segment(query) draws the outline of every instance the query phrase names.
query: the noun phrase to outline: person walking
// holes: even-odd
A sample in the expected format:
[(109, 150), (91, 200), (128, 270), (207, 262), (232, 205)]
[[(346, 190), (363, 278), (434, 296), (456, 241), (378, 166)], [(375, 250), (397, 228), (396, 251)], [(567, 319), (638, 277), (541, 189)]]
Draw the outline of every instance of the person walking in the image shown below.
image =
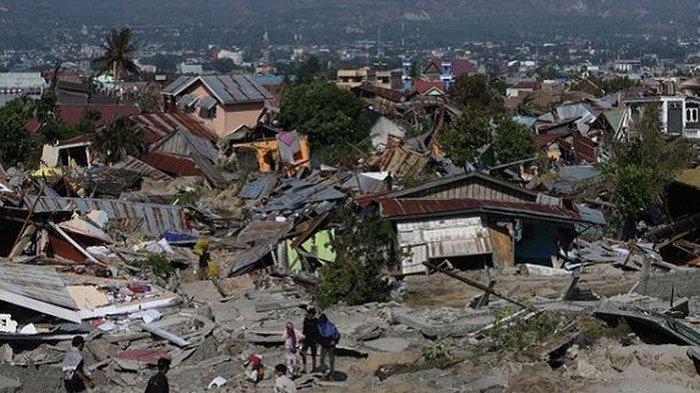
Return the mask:
[(335, 371), (335, 348), (340, 339), (340, 334), (336, 327), (328, 318), (325, 314), (321, 314), (318, 319), (317, 329), (318, 333), (319, 343), (321, 347), (320, 366), (322, 370), (326, 369), (325, 359), (328, 358), (330, 367), (324, 376), (323, 380), (333, 380)]
[(302, 333), (297, 330), (291, 322), (287, 322), (285, 330), (282, 336), (284, 342), (286, 353), (286, 364), (288, 377), (295, 378), (299, 376), (301, 368), (300, 350), (305, 337)]
[(72, 340), (72, 345), (70, 349), (65, 355), (62, 366), (62, 375), (65, 388), (68, 393), (86, 392), (87, 387), (93, 388), (95, 383), (90, 372), (85, 369), (84, 358), (82, 352), (84, 348), (85, 341), (82, 336), (75, 336)]
[(158, 368), (158, 372), (153, 376), (149, 380), (146, 388), (145, 393), (169, 393), (169, 383), (166, 374), (170, 367), (171, 361), (167, 358), (160, 358), (157, 363)]
[(307, 351), (309, 351), (311, 356), (312, 364), (311, 372), (316, 371), (316, 367), (318, 342), (318, 333), (317, 329), (318, 319), (316, 316), (316, 311), (314, 307), (309, 307), (306, 312), (303, 322), (303, 334), (305, 338), (302, 345), (301, 354), (303, 366), (303, 373), (307, 373)]

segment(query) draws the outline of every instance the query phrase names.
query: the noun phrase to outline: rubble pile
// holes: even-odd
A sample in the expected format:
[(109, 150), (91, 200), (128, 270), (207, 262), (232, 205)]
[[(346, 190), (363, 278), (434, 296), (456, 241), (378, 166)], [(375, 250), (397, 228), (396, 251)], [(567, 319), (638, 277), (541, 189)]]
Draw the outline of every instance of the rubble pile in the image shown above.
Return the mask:
[[(316, 161), (306, 134), (274, 127), (265, 106), (272, 97), (243, 75), (182, 76), (163, 90), (169, 111), (131, 116), (148, 138), (147, 149), (106, 166), (89, 154), (90, 141), (63, 143), (45, 148), (45, 165), (33, 172), (18, 166), (0, 170), (0, 227), (0, 391), (60, 391), (62, 366), (75, 337), (85, 338), (85, 366), (98, 382), (93, 392), (141, 391), (162, 359), (170, 359), (168, 378), (174, 391), (272, 391), (275, 364), (295, 364), (299, 344), (312, 341), (297, 335), (309, 310), (315, 307), (334, 324), (332, 343), (335, 372), (317, 369), (291, 375), (301, 391), (433, 391), (437, 392), (612, 391), (620, 383), (623, 391), (692, 391), (700, 388), (700, 308), (698, 204), (625, 222), (621, 236), (611, 237), (615, 208), (597, 184), (602, 173), (596, 164), (610, 152), (602, 136), (612, 127), (609, 99), (553, 103), (551, 110), (531, 120), (539, 156), (497, 163), (490, 143), (478, 148), (478, 158), (459, 166), (445, 155), (439, 143), (440, 134), (464, 113), (443, 97), (393, 93), (364, 86), (355, 89), (373, 113), (372, 147), (351, 165), (334, 167)], [(364, 255), (351, 255), (341, 240), (362, 231), (337, 217), (349, 211), (356, 223), (374, 220), (387, 225), (387, 242), (376, 254), (391, 261), (371, 274), (377, 289), (389, 295), (380, 302), (346, 297), (324, 305), (319, 295), (332, 267), (371, 273)], [(220, 99), (231, 111), (242, 93), (231, 86), (243, 86), (258, 119), (254, 125), (240, 124), (234, 132), (207, 129), (190, 110), (212, 112)], [(685, 173), (670, 182), (668, 199), (700, 196), (696, 175)], [(217, 97), (196, 97), (191, 88), (200, 84), (221, 88)], [(371, 291), (374, 287), (348, 279), (345, 286)], [(420, 132), (409, 138), (405, 124)], [(320, 332), (321, 321), (310, 326)]]

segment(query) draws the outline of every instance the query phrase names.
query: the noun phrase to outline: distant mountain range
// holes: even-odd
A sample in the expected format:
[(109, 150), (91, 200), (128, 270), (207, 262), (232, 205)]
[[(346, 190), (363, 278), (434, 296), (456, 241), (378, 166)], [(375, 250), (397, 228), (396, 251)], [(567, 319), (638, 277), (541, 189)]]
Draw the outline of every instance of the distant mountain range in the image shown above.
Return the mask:
[(278, 42), (290, 42), (296, 33), (308, 41), (327, 42), (377, 38), (379, 28), (385, 40), (396, 40), (401, 35), (436, 44), (478, 39), (527, 39), (559, 35), (591, 37), (615, 34), (639, 35), (644, 33), (689, 35), (698, 34), (700, 3), (696, 0), (196, 0), (0, 0), (0, 45), (21, 40), (22, 35), (32, 40), (43, 31), (48, 35), (53, 31), (95, 25), (149, 27), (186, 27), (200, 29), (204, 36), (216, 32), (226, 40), (238, 37), (258, 36), (266, 27)]

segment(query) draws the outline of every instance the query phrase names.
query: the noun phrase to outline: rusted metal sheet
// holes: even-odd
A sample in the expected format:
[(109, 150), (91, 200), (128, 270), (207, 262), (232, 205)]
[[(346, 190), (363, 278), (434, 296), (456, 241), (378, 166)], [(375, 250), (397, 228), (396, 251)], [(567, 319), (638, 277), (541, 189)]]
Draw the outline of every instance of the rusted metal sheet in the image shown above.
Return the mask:
[(388, 218), (397, 220), (420, 217), (432, 217), (467, 213), (488, 214), (519, 217), (528, 217), (546, 220), (574, 222), (575, 221), (582, 221), (580, 216), (576, 212), (557, 206), (539, 204), (469, 199), (384, 199), (379, 202), (382, 216)]
[[(115, 199), (80, 198), (50, 197), (40, 196), (35, 212), (42, 212), (75, 210), (85, 213), (95, 210), (101, 210), (105, 212), (110, 220), (129, 220), (138, 222), (134, 230), (141, 233), (157, 237), (166, 231), (187, 231), (187, 224), (181, 208), (176, 206), (144, 203), (137, 203)], [(25, 202), (29, 207), (33, 204), (37, 196), (30, 195), (25, 197)]]
[(121, 168), (139, 173), (147, 177), (160, 181), (164, 181), (171, 180), (172, 177), (142, 161), (130, 156), (128, 156), (114, 167)]

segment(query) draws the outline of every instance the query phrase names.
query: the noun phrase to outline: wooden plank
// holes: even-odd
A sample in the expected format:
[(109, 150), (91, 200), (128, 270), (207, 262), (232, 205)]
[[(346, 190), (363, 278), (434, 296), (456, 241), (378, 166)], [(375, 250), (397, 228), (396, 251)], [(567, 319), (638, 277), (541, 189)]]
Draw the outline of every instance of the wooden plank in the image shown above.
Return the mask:
[(147, 324), (143, 324), (142, 329), (167, 340), (173, 343), (178, 346), (183, 347), (188, 346), (192, 343), (176, 335), (158, 327)]
[(495, 226), (489, 228), (489, 232), (491, 240), (493, 260), (494, 264), (499, 267), (511, 267), (515, 266), (513, 242), (508, 232), (509, 232), (508, 228)]
[(0, 300), (25, 308), (33, 310), (44, 314), (49, 315), (75, 323), (81, 323), (82, 319), (77, 312), (61, 307), (37, 300), (1, 289), (0, 290)]

